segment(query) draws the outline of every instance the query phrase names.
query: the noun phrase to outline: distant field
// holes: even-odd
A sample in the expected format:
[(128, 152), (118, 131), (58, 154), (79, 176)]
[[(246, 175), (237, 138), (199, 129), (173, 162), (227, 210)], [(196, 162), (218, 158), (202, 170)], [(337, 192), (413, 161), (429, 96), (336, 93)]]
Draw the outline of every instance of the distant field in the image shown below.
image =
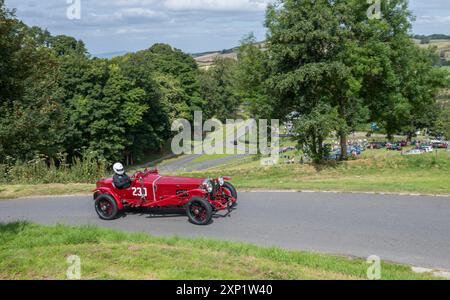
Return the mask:
[(423, 48), (427, 48), (431, 46), (437, 47), (440, 56), (447, 61), (450, 61), (450, 40), (448, 39), (433, 39), (435, 40), (430, 40), (430, 43), (426, 44), (420, 44), (420, 40), (415, 40), (415, 41), (419, 46)]
[[(194, 54), (192, 55), (198, 64), (201, 69), (207, 69), (213, 65), (215, 58), (219, 57), (224, 58), (228, 58), (237, 59), (237, 55), (236, 50), (237, 52), (238, 47), (234, 47), (236, 48), (229, 49), (222, 51), (214, 51), (202, 53)], [(421, 41), (417, 39), (413, 39), (416, 44), (423, 48), (426, 48), (430, 46), (436, 46), (439, 52), (445, 57), (447, 61), (450, 61), (450, 39), (434, 39), (430, 40), (430, 43), (426, 44), (421, 44)], [(262, 42), (257, 44), (262, 47), (264, 47), (264, 42)]]

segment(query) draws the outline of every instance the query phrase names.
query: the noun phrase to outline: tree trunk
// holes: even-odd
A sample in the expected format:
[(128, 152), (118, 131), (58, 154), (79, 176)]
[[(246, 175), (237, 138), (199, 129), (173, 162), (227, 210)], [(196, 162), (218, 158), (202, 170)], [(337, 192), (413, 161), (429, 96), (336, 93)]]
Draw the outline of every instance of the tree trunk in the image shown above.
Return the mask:
[(318, 142), (318, 156), (320, 164), (322, 161), (323, 163), (324, 158), (323, 143), (323, 138), (319, 136), (318, 139), (317, 144)]
[(342, 130), (339, 135), (340, 135), (340, 139), (341, 153), (340, 160), (347, 160), (347, 134), (345, 134)]
[[(341, 161), (347, 160), (347, 135), (344, 128), (339, 132), (340, 140), (341, 151), (340, 160), (343, 160)], [(338, 110), (339, 114), (342, 119), (342, 120), (346, 121), (346, 116), (345, 103), (346, 101), (342, 96), (339, 100), (339, 105)]]
[(314, 130), (312, 133), (312, 146), (313, 146), (311, 150), (312, 154), (313, 158), (312, 156), (313, 161), (317, 163), (318, 161), (317, 157), (318, 159), (317, 150), (318, 150), (317, 145), (316, 136)]
[(409, 142), (409, 144), (412, 140), (414, 133), (410, 132), (407, 134), (407, 142)]

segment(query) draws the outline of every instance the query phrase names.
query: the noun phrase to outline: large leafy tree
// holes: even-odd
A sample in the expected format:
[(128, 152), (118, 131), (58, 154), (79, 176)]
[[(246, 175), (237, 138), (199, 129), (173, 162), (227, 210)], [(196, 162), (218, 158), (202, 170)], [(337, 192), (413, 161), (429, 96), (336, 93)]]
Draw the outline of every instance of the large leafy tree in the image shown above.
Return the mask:
[(224, 122), (230, 118), (235, 118), (241, 102), (236, 91), (236, 71), (237, 63), (235, 60), (228, 58), (220, 58), (216, 58), (212, 67), (202, 73), (200, 77), (201, 91), (202, 97), (206, 102), (203, 108), (204, 115), (209, 118), (216, 118)]
[(0, 116), (0, 161), (4, 160), (6, 156), (21, 158), (27, 158), (37, 153), (55, 154), (59, 149), (53, 139), (53, 134), (61, 127), (62, 117), (57, 86), (57, 76), (58, 66), (57, 59), (52, 50), (48, 48), (48, 32), (43, 31), (36, 27), (29, 28), (14, 17), (14, 12), (5, 8), (4, 1), (0, 1)]
[[(369, 5), (364, 1), (352, 0), (330, 0), (304, 1), (285, 0), (279, 1), (268, 9), (266, 23), (268, 30), (268, 51), (270, 76), (267, 82), (272, 95), (270, 102), (277, 117), (283, 118), (293, 111), (307, 116), (325, 104), (335, 108), (342, 123), (338, 122), (335, 130), (340, 138), (342, 159), (347, 157), (347, 135), (360, 123), (370, 120), (384, 122), (389, 131), (398, 130), (404, 125), (421, 126), (422, 122), (418, 120), (416, 112), (431, 107), (437, 90), (442, 82), (438, 80), (432, 80), (433, 76), (440, 75), (434, 70), (432, 61), (426, 58), (427, 54), (416, 49), (409, 36), (411, 25), (411, 17), (406, 0), (393, 0), (382, 4), (382, 19), (369, 19), (367, 13)], [(414, 93), (407, 87), (414, 88)]]
[(254, 118), (268, 118), (271, 114), (273, 108), (269, 104), (265, 83), (269, 75), (268, 68), (268, 59), (267, 54), (262, 43), (258, 43), (254, 34), (250, 34), (241, 39), (241, 44), (237, 51), (238, 53), (238, 62), (235, 74), (236, 92), (237, 95), (245, 106), (247, 106), (249, 111)]

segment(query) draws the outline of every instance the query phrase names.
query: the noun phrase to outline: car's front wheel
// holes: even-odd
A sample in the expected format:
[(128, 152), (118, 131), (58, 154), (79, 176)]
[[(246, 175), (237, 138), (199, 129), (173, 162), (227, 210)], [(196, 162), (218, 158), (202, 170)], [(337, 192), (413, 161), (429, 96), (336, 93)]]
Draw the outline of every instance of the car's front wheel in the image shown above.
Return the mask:
[(113, 220), (117, 218), (119, 214), (119, 210), (116, 202), (114, 198), (111, 196), (107, 194), (103, 194), (96, 197), (95, 202), (95, 208), (96, 212), (101, 219), (106, 220)]
[(237, 206), (237, 199), (238, 197), (237, 192), (235, 188), (231, 183), (227, 182), (226, 181), (222, 187), (230, 191), (231, 196), (236, 199), (236, 201), (234, 204), (233, 202), (232, 208), (235, 208)]
[(212, 208), (210, 203), (206, 200), (199, 197), (193, 197), (188, 203), (186, 208), (188, 217), (190, 222), (196, 225), (206, 225), (210, 223), (212, 218)]

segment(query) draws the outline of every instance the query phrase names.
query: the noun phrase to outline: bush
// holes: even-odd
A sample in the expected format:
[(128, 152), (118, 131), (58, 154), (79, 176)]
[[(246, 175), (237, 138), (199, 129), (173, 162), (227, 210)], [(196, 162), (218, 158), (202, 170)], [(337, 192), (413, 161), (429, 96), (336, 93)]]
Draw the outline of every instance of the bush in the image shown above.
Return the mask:
[(106, 162), (98, 159), (89, 153), (84, 153), (81, 158), (79, 157), (74, 158), (71, 163), (67, 163), (67, 154), (60, 154), (58, 158), (53, 159), (40, 155), (29, 161), (25, 161), (15, 160), (7, 156), (5, 163), (0, 164), (0, 173), (1, 171), (0, 183), (19, 184), (36, 184), (59, 183), (93, 183), (100, 178), (104, 177), (108, 174)]

